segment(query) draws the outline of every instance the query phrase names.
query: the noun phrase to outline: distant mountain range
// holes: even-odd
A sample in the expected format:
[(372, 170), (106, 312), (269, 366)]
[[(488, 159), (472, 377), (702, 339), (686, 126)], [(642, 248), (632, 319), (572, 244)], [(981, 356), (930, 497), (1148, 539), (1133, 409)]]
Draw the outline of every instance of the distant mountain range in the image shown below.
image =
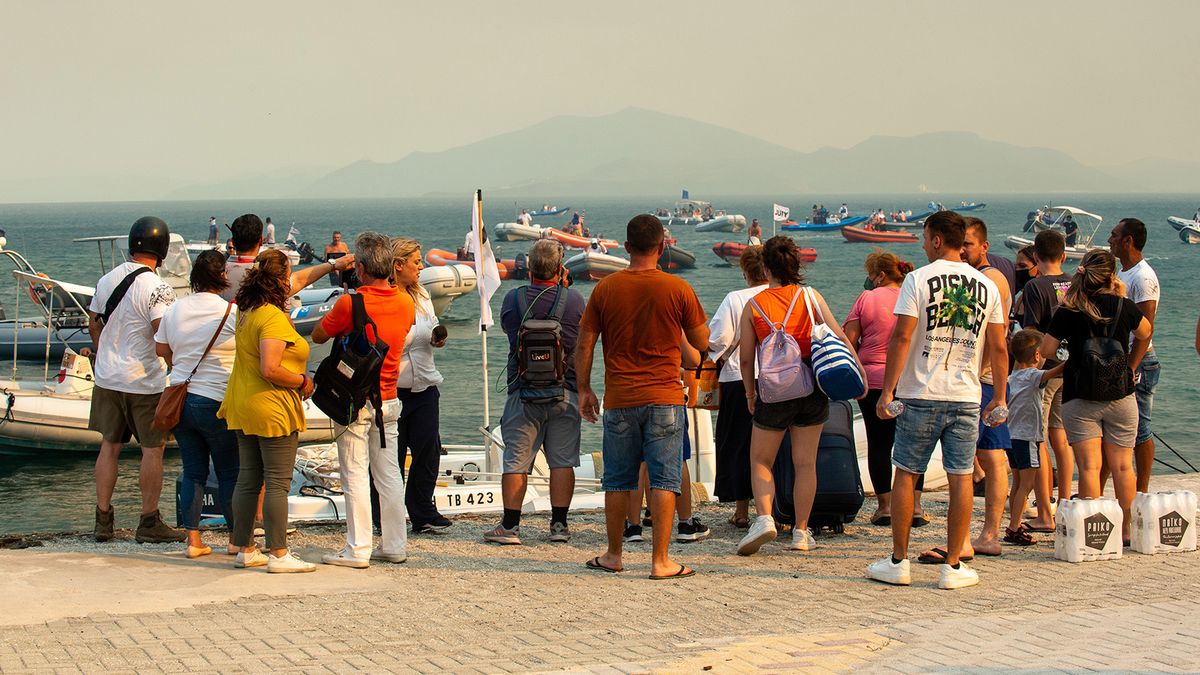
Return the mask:
[[(292, 198), (381, 198), (455, 194), (478, 187), (495, 196), (666, 196), (685, 186), (695, 193), (728, 195), (894, 193), (974, 194), (1084, 192), (1200, 192), (1200, 162), (1153, 159), (1106, 167), (1089, 167), (1059, 150), (1021, 146), (985, 139), (971, 132), (939, 132), (907, 137), (874, 136), (850, 148), (824, 148), (811, 152), (800, 152), (712, 124), (638, 108), (629, 108), (597, 117), (557, 116), (532, 126), (440, 152), (414, 152), (395, 162), (359, 161), (330, 172), (309, 169), (291, 170), (170, 189), (160, 176), (148, 183), (128, 182), (140, 195), (153, 188), (167, 199)], [(35, 201), (22, 195), (53, 194), (52, 178), (34, 184), (0, 182), (0, 201)], [(121, 199), (120, 179), (108, 176), (100, 189), (87, 189), (85, 198), (97, 198), (102, 190), (112, 199)], [(74, 192), (72, 183), (58, 184), (58, 191)]]

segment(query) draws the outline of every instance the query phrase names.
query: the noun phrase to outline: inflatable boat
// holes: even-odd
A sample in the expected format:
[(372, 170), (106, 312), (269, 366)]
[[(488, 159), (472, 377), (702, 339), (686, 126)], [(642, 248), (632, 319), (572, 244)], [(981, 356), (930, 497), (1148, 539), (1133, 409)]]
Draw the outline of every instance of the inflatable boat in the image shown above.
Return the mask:
[(694, 229), (698, 232), (710, 232), (721, 231), (738, 233), (745, 229), (746, 225), (746, 220), (745, 216), (736, 214), (721, 214), (698, 223)]
[[(738, 266), (742, 252), (746, 249), (748, 244), (737, 242), (721, 242), (712, 247), (713, 253), (731, 265)], [(817, 258), (817, 253), (816, 249), (810, 248), (800, 248), (801, 261), (806, 263), (815, 262)]]
[(544, 237), (551, 238), (559, 242), (566, 248), (586, 249), (592, 246), (593, 243), (598, 243), (605, 248), (611, 250), (620, 248), (621, 244), (614, 240), (595, 237), (587, 237), (571, 234), (563, 231), (557, 228), (546, 228)]
[(668, 271), (683, 269), (691, 269), (695, 268), (695, 255), (681, 248), (673, 243), (667, 243), (659, 260), (659, 264), (662, 269)]
[(581, 281), (588, 280), (597, 281), (615, 272), (626, 269), (629, 264), (629, 260), (612, 255), (588, 250), (579, 253), (567, 259), (564, 264), (575, 281)]
[(1200, 244), (1200, 225), (1193, 223), (1182, 227), (1179, 232), (1179, 236), (1182, 241), (1187, 244)]
[[(434, 248), (428, 250), (425, 257), (428, 265), (436, 267), (459, 264), (475, 268), (475, 261), (471, 259), (461, 260), (454, 252)], [(519, 278), (516, 273), (517, 265), (515, 260), (497, 260), (500, 279)]]
[(558, 215), (567, 211), (572, 207), (568, 206), (566, 207), (554, 208), (546, 210), (531, 210), (527, 213), (532, 217), (537, 217)]
[(900, 242), (914, 243), (918, 241), (918, 237), (914, 233), (906, 232), (872, 230), (851, 226), (842, 226), (841, 231), (842, 236), (849, 242), (862, 242), (877, 243)]
[(420, 283), (430, 295), (436, 316), (441, 316), (455, 299), (476, 289), (477, 279), (474, 268), (464, 264), (451, 264), (446, 266), (426, 267), (420, 273)]
[(868, 217), (859, 215), (841, 219), (834, 217), (828, 217), (824, 223), (805, 223), (789, 222), (781, 224), (780, 229), (788, 231), (831, 231), (839, 229), (844, 226), (852, 226), (864, 222)]
[(498, 241), (534, 241), (544, 237), (546, 228), (534, 225), (526, 225), (519, 223), (500, 223), (493, 226), (492, 233)]
[(1200, 226), (1200, 219), (1190, 219), (1174, 216), (1168, 216), (1167, 221), (1176, 231), (1180, 231), (1184, 228), (1190, 226)]

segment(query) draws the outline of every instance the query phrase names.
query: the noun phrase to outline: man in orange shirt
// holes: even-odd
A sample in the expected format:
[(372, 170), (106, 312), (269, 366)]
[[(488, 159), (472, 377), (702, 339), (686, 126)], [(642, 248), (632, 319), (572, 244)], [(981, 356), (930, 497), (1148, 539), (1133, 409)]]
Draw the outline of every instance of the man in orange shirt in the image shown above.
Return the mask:
[[(640, 465), (645, 461), (649, 475), (651, 513), (655, 523), (668, 524), (673, 520), (676, 497), (680, 493), (684, 423), (684, 396), (679, 382), (680, 334), (696, 349), (706, 349), (709, 335), (705, 313), (689, 284), (656, 268), (664, 247), (663, 225), (654, 215), (640, 214), (628, 222), (625, 247), (632, 260), (628, 268), (604, 279), (594, 289), (582, 318), (576, 352), (576, 372), (581, 416), (592, 424), (598, 420), (599, 402), (590, 384), (595, 344), (602, 337), (605, 369), (603, 453), (607, 551), (587, 562), (589, 568), (611, 572), (622, 571), (622, 538), (630, 491), (637, 490)], [(694, 570), (670, 560), (668, 550), (672, 527), (662, 526), (653, 528), (651, 579), (669, 579), (694, 575)]]
[[(361, 283), (356, 292), (362, 295), (366, 312), (379, 332), (374, 336), (389, 346), (380, 373), (379, 386), (385, 447), (381, 445), (381, 433), (373, 406), (369, 401), (350, 426), (336, 428), (338, 455), (346, 506), (347, 531), (345, 548), (337, 553), (323, 556), (323, 563), (354, 568), (367, 568), (372, 560), (400, 563), (406, 560), (406, 529), (405, 488), (396, 453), (401, 406), (397, 396), (397, 382), (404, 343), (416, 316), (412, 297), (404, 290), (391, 286), (388, 281), (399, 262), (394, 255), (392, 239), (378, 232), (364, 232), (355, 239), (355, 265)], [(339, 299), (313, 332), (312, 339), (319, 344), (351, 333), (354, 329), (350, 294)], [(380, 497), (381, 547), (373, 548), (370, 484), (372, 480)]]

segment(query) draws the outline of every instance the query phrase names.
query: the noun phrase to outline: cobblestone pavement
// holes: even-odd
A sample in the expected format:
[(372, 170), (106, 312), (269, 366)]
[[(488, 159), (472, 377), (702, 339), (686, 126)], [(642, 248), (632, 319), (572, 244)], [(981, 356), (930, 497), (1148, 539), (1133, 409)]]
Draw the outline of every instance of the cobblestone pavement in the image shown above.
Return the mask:
[[(715, 532), (709, 541), (672, 547), (673, 555), (700, 571), (692, 578), (668, 582), (648, 581), (648, 544), (634, 545), (622, 574), (593, 573), (582, 566), (602, 545), (601, 523), (598, 514), (573, 514), (574, 539), (567, 545), (547, 544), (544, 516), (525, 517), (526, 547), (484, 545), (478, 537), (490, 519), (461, 518), (448, 536), (412, 539), (407, 565), (376, 565), (365, 571), (323, 567), (309, 575), (267, 575), (261, 570), (235, 570), (225, 556), (186, 562), (175, 549), (122, 542), (99, 547), (74, 537), (52, 540), (40, 549), (0, 552), (0, 592), (8, 600), (0, 624), (0, 671), (309, 671), (508, 672), (521, 671), (630, 672), (722, 672), (842, 671), (965, 672), (1001, 669), (1032, 671), (1195, 671), (1200, 669), (1200, 556), (1189, 554), (1145, 556), (1129, 552), (1122, 560), (1075, 565), (1053, 560), (1050, 542), (975, 561), (983, 582), (974, 588), (950, 592), (936, 590), (937, 567), (913, 565), (913, 587), (885, 587), (862, 578), (866, 563), (888, 552), (888, 529), (855, 525), (841, 537), (822, 537), (816, 551), (791, 554), (779, 542), (748, 558), (732, 555), (741, 532), (724, 523), (728, 509), (701, 510)], [(310, 561), (339, 545), (340, 528), (302, 528), (293, 544)], [(915, 531), (914, 548), (941, 545), (944, 534), (942, 495), (930, 495), (931, 526)], [(1200, 475), (1156, 479), (1156, 490), (1182, 486), (1200, 492)], [(142, 603), (117, 603), (118, 598), (142, 599)]]

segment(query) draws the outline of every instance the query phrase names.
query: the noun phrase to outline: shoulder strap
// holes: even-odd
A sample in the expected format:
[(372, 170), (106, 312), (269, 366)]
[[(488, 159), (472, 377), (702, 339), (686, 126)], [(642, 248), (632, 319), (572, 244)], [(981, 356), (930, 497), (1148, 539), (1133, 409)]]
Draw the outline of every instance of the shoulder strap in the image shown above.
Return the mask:
[(107, 301), (104, 313), (100, 317), (102, 322), (106, 323), (109, 318), (119, 305), (136, 279), (136, 277), (144, 273), (153, 271), (148, 267), (143, 266), (124, 277), (114, 290), (112, 294)]
[(214, 345), (216, 340), (219, 336), (230, 314), (233, 303), (228, 301), (226, 309), (212, 337), (205, 348), (196, 365), (189, 375), (185, 383), (189, 382), (198, 370), (199, 366), (210, 351)]
[(365, 307), (365, 300), (361, 293), (355, 291), (350, 293), (352, 308), (353, 331), (358, 332), (362, 331), (365, 337), (365, 327), (369, 325), (372, 329), (372, 334), (368, 337), (373, 345), (378, 336), (378, 329), (372, 318), (367, 313)]
[(561, 323), (565, 314), (566, 306), (566, 300), (569, 290), (561, 286), (556, 286), (554, 303), (550, 312), (550, 316)]
[(783, 329), (786, 330), (787, 325), (795, 305), (798, 299), (803, 292), (803, 287), (797, 287), (797, 288), (792, 298), (782, 322)]
[(532, 287), (531, 285), (527, 285), (515, 289), (515, 293), (518, 313), (522, 322), (524, 321), (529, 310), (529, 301), (527, 295), (528, 289)]

